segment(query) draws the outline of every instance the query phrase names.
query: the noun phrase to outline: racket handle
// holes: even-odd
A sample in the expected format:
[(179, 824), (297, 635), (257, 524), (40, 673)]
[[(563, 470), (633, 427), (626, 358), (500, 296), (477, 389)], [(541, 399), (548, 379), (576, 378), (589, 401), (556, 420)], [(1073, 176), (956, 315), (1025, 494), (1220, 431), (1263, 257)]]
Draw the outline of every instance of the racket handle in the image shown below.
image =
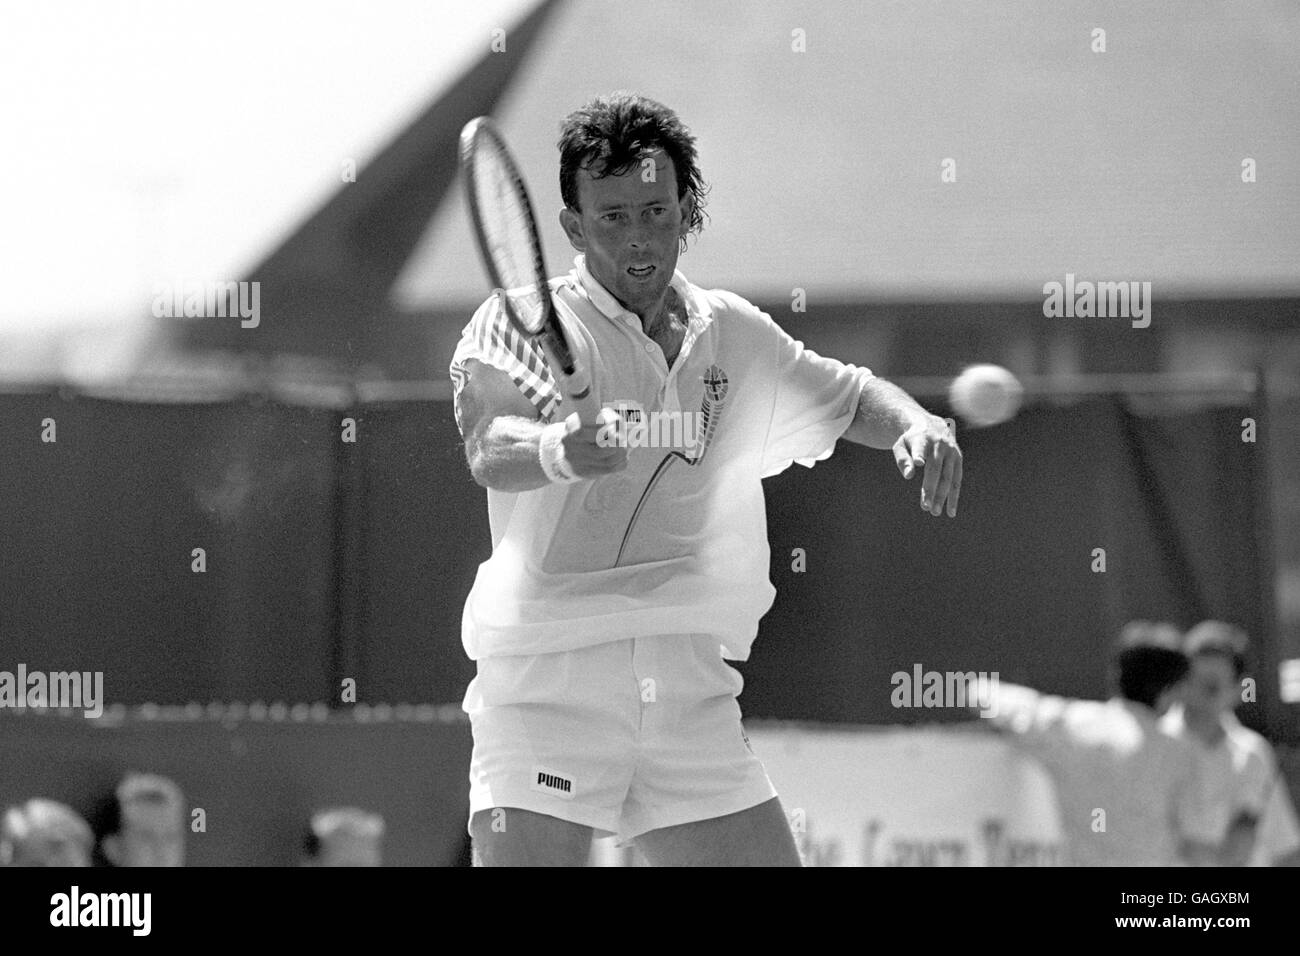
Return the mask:
[[(555, 377), (564, 400), (561, 412), (566, 417), (577, 410), (582, 424), (596, 424), (600, 408), (595, 399), (590, 374), (569, 350), (567, 343), (557, 337), (543, 333), (538, 337), (542, 350)], [(565, 368), (573, 369), (571, 374), (565, 374)]]
[(573, 377), (561, 377), (559, 385), (564, 398), (562, 411), (566, 416), (576, 411), (582, 424), (596, 424), (600, 407), (591, 388), (589, 376), (579, 369)]

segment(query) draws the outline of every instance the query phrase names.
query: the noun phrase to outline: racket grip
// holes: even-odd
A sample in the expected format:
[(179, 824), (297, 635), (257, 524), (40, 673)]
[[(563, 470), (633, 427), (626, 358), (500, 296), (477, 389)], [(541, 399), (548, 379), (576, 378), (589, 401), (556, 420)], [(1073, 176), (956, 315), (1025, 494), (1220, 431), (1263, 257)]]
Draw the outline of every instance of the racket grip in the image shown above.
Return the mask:
[[(564, 401), (561, 411), (566, 418), (576, 410), (582, 424), (596, 424), (600, 407), (596, 401), (589, 372), (572, 354), (561, 336), (544, 333), (538, 337), (544, 354), (555, 376)], [(571, 370), (567, 375), (565, 369)]]
[(562, 411), (567, 415), (576, 411), (582, 424), (596, 424), (600, 407), (591, 388), (589, 377), (580, 371), (575, 375), (561, 380), (560, 385), (565, 407)]

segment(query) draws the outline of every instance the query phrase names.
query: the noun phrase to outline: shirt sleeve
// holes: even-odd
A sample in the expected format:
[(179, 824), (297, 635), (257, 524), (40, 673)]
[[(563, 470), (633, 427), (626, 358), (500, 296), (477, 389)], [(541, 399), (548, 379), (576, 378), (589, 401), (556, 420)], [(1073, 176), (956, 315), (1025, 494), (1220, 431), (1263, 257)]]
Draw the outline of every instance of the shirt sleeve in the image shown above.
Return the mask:
[(797, 462), (808, 467), (830, 456), (837, 441), (852, 422), (856, 414), (863, 384), (873, 376), (870, 370), (821, 356), (787, 334), (765, 313), (759, 315), (775, 355), (773, 411), (763, 451), (762, 478), (778, 474)]
[(472, 359), (501, 370), (509, 375), (521, 392), (536, 408), (541, 418), (549, 420), (560, 399), (557, 384), (538, 345), (518, 332), (505, 315), (498, 295), (492, 295), (475, 313), (463, 331), (451, 361), (450, 370), (458, 428), (460, 427), (458, 397), (468, 377), (464, 364)]
[(1244, 812), (1262, 818), (1270, 797), (1276, 771), (1276, 764), (1271, 753), (1261, 748), (1248, 754), (1242, 771), (1237, 806), (1233, 807), (1233, 815)]
[(1300, 825), (1288, 789), (1286, 777), (1278, 766), (1273, 749), (1269, 747), (1263, 751), (1264, 762), (1269, 771), (1267, 783), (1259, 797), (1259, 821), (1255, 849), (1252, 859), (1253, 865), (1272, 865), (1274, 860), (1290, 855), (1300, 848)]
[(1287, 788), (1287, 780), (1282, 776), (1278, 776), (1271, 790), (1260, 822), (1256, 847), (1257, 855), (1265, 865), (1272, 865), (1273, 861), (1294, 853), (1300, 849), (1300, 822)]
[(1049, 763), (1057, 760), (1070, 744), (1070, 734), (1066, 716), (1073, 701), (1065, 698), (1043, 694), (1023, 686), (999, 682), (993, 690), (988, 717), (998, 729), (1007, 732), (1012, 742), (1024, 750)]

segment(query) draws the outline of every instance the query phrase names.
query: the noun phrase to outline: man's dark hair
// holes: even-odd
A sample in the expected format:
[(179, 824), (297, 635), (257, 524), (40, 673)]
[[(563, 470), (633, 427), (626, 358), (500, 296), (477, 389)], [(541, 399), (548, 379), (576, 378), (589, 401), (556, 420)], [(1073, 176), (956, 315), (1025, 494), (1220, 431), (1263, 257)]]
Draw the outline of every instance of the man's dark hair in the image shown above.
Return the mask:
[[(622, 91), (596, 98), (567, 116), (563, 122), (559, 141), (561, 194), (566, 206), (580, 212), (577, 178), (579, 169), (589, 169), (596, 178), (625, 173), (649, 153), (661, 148), (672, 161), (676, 176), (678, 201), (690, 194), (693, 200), (688, 232), (698, 234), (703, 226), (706, 188), (699, 171), (694, 137), (671, 109), (656, 101), (636, 94)], [(687, 247), (683, 236), (682, 251)]]
[(320, 856), (322, 845), (320, 837), (310, 824), (305, 827), (302, 840), (302, 850), (303, 854), (306, 858), (314, 860)]
[(92, 856), (92, 864), (97, 867), (109, 867), (113, 865), (104, 852), (104, 838), (116, 835), (121, 832), (122, 824), (121, 806), (114, 791), (109, 791), (98, 795), (87, 818), (95, 838)]
[(1125, 625), (1120, 634), (1115, 653), (1116, 678), (1120, 694), (1127, 699), (1154, 708), (1160, 695), (1183, 680), (1189, 672), (1190, 664), (1187, 657), (1178, 648), (1179, 635), (1177, 629), (1168, 624), (1134, 620)]
[(1236, 677), (1240, 678), (1245, 672), (1245, 653), (1249, 643), (1248, 637), (1245, 631), (1229, 623), (1215, 620), (1207, 620), (1193, 627), (1184, 638), (1183, 651), (1190, 658), (1205, 656), (1217, 656), (1227, 659), (1233, 666)]

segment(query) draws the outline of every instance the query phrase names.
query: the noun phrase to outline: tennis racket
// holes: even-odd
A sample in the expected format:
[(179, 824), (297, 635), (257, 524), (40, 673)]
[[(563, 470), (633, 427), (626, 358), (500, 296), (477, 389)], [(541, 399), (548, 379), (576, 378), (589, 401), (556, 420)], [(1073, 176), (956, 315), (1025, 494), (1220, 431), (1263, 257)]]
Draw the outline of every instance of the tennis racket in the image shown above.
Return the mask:
[(595, 424), (599, 410), (592, 393), (590, 374), (578, 362), (558, 318), (550, 292), (536, 220), (524, 180), (500, 132), (488, 117), (478, 117), (465, 125), (460, 138), (460, 163), (477, 243), (485, 268), (510, 322), (527, 339), (538, 343), (558, 384), (567, 414), (577, 410), (581, 422)]

